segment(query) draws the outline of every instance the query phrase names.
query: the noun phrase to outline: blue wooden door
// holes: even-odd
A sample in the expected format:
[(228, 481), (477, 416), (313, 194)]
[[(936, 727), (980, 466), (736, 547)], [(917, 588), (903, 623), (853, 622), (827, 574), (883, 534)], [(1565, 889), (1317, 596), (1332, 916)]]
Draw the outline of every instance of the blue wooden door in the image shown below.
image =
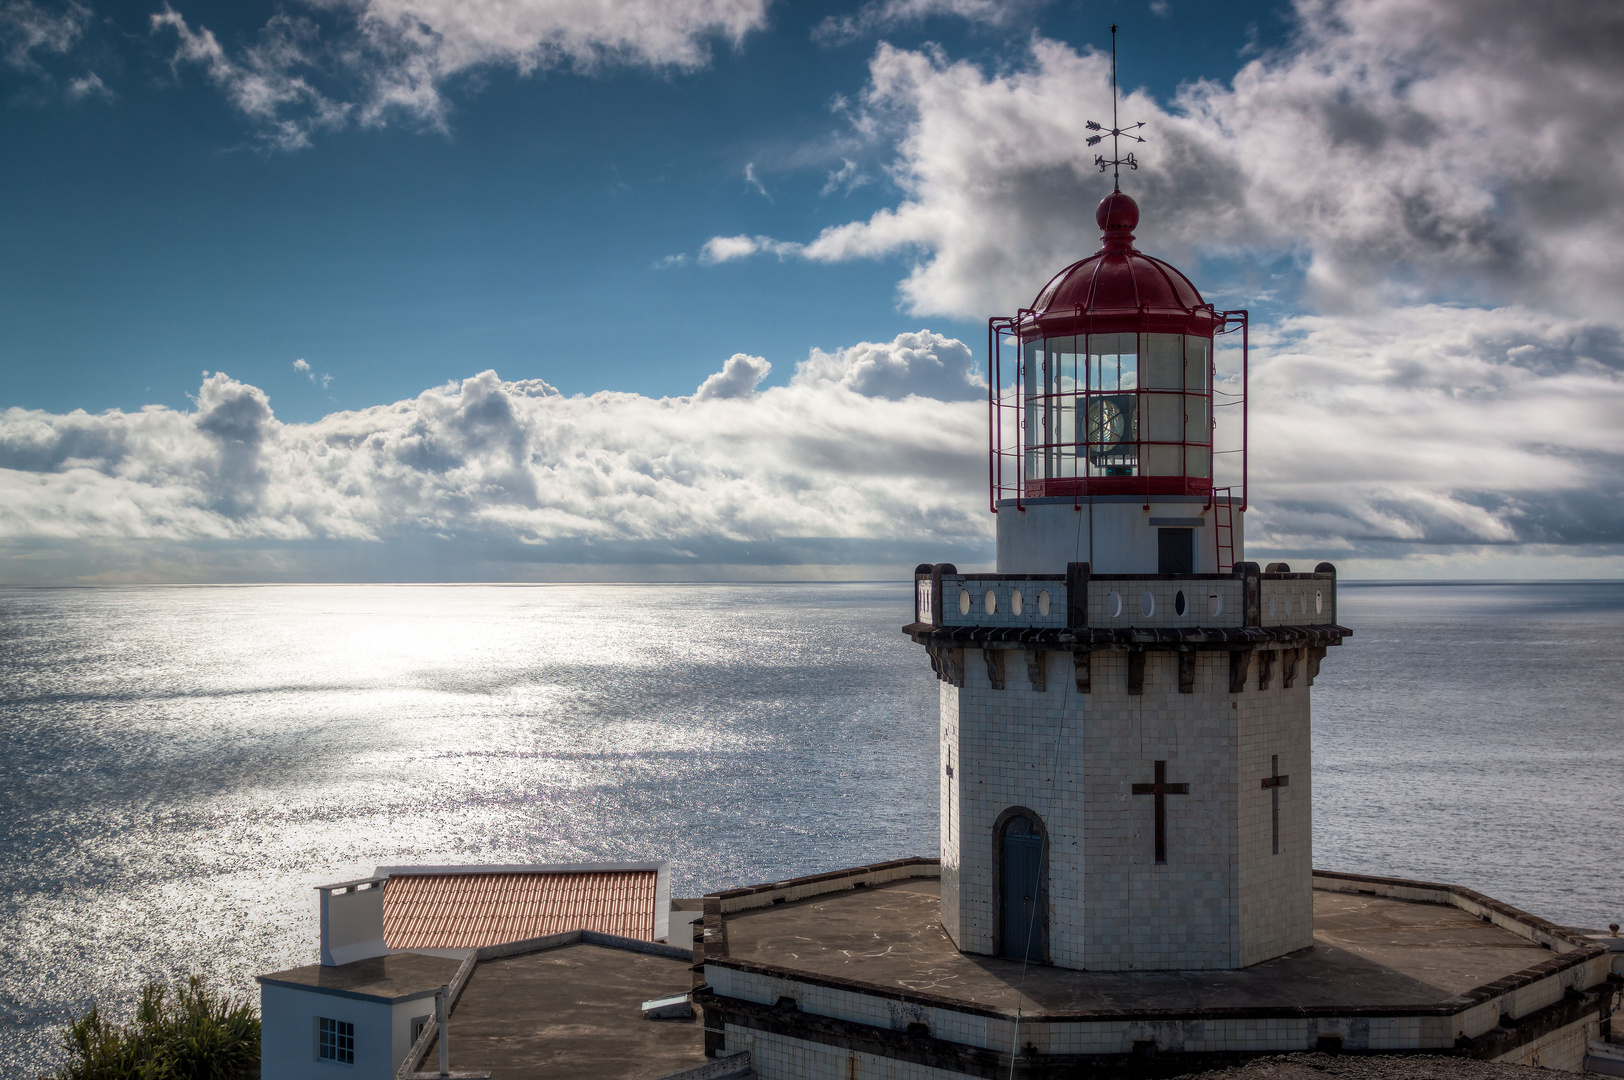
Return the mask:
[(1041, 954), (1040, 943), (1042, 920), (1039, 904), (1042, 845), (1041, 835), (1035, 823), (1023, 816), (1016, 816), (1006, 823), (1002, 838), (1002, 952), (1008, 957), (1038, 960)]

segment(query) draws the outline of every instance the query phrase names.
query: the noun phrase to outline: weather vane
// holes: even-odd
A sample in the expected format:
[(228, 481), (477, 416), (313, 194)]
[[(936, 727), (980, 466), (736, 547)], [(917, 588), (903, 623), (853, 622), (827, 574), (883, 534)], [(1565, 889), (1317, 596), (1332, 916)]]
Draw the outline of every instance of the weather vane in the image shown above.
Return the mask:
[(1113, 140), (1113, 155), (1111, 159), (1096, 154), (1095, 163), (1101, 172), (1109, 168), (1113, 169), (1114, 190), (1120, 191), (1120, 166), (1127, 165), (1132, 171), (1139, 167), (1132, 151), (1124, 157), (1120, 154), (1119, 139), (1124, 137), (1141, 144), (1146, 140), (1134, 134), (1136, 130), (1145, 126), (1144, 122), (1138, 122), (1126, 128), (1119, 127), (1118, 114), (1117, 67), (1116, 48), (1117, 24), (1110, 27), (1112, 36), (1112, 97), (1113, 115), (1112, 126), (1106, 130), (1100, 123), (1090, 120), (1085, 125), (1088, 130), (1101, 133), (1087, 138), (1087, 146), (1096, 146), (1108, 134)]

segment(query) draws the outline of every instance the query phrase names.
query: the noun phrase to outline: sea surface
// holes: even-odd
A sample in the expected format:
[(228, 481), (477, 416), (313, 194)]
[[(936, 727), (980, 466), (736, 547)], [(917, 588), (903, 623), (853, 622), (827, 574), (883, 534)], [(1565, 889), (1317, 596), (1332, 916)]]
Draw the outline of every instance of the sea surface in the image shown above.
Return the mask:
[[(909, 583), (855, 585), (248, 587), (0, 590), (0, 1077), (32, 1077), (55, 1061), (58, 1026), (94, 1001), (124, 1010), (142, 981), (196, 971), (250, 993), (253, 975), (316, 960), (316, 884), (361, 876), (378, 864), (670, 859), (679, 896), (937, 850), (936, 683), (922, 652), (898, 632), (911, 615)], [(1316, 866), (1465, 884), (1562, 924), (1598, 926), (1624, 917), (1624, 582), (1520, 585), (1341, 586), (1339, 619), (1356, 633), (1327, 657), (1314, 692)]]

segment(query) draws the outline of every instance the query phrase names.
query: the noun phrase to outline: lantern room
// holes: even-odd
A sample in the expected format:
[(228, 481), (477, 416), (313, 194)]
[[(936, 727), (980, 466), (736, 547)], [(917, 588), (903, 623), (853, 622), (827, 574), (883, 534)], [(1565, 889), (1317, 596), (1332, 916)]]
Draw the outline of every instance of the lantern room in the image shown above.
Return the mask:
[[(1160, 561), (1156, 566), (1222, 571), (1236, 559), (1235, 514), (1245, 509), (1245, 405), (1247, 312), (1216, 310), (1181, 271), (1133, 246), (1140, 213), (1134, 199), (1116, 189), (1101, 201), (1095, 214), (1102, 233), (1100, 251), (1061, 270), (1039, 293), (1030, 308), (989, 321), (990, 475), (992, 511), (1025, 513), (1034, 503), (1089, 505), (1091, 523), (1101, 500), (1135, 504), (1148, 515), (1156, 502), (1201, 503), (1199, 515), (1184, 508), (1155, 515), (1162, 521), (1177, 517), (1183, 527), (1207, 531), (1191, 534), (1189, 556)], [(1215, 387), (1214, 340), (1238, 329), (1242, 355), (1239, 379)], [(1122, 545), (1185, 543), (1147, 534), (1131, 542), (1123, 532)], [(1000, 535), (1025, 548), (1001, 520)], [(1013, 561), (1025, 568), (1032, 560), (1022, 555)], [(1218, 418), (1226, 412), (1235, 422), (1219, 425)], [(1217, 432), (1229, 443), (1215, 446)]]

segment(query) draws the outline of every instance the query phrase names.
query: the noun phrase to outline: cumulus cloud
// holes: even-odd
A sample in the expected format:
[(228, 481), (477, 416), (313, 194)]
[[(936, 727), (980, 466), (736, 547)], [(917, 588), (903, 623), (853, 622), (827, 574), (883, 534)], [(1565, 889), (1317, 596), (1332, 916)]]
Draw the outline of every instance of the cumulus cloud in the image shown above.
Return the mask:
[(770, 373), (772, 365), (763, 358), (742, 353), (736, 353), (725, 362), (722, 370), (709, 376), (696, 390), (694, 397), (701, 400), (748, 397), (756, 392), (757, 385)]
[(355, 123), (374, 128), (398, 118), (442, 130), (448, 125), (447, 85), (482, 68), (503, 65), (525, 75), (561, 65), (585, 72), (616, 64), (691, 71), (708, 63), (711, 42), (719, 39), (737, 46), (750, 31), (764, 27), (766, 0), (611, 0), (561, 3), (550, 0), (360, 0), (352, 5), (305, 0), (302, 11), (281, 11), (262, 28), (256, 41), (230, 54), (210, 31), (169, 6), (152, 18), (153, 30), (175, 35), (174, 64), (199, 66), (233, 105), (257, 126), (268, 144), (288, 150), (303, 147), (320, 130)]
[[(1143, 245), (1175, 256), (1199, 249), (1293, 252), (1303, 258), (1313, 298), (1326, 306), (1478, 298), (1494, 303), (1538, 299), (1576, 313), (1610, 303), (1624, 285), (1624, 129), (1614, 119), (1624, 108), (1624, 8), (1603, 0), (1544, 7), (1507, 0), (1298, 0), (1296, 38), (1289, 49), (1251, 61), (1228, 84), (1198, 82), (1165, 104), (1140, 91), (1125, 96), (1121, 115), (1150, 123), (1130, 187), (1144, 210)], [(1051, 271), (1096, 246), (1091, 209), (1110, 184), (1095, 169), (1084, 122), (1110, 116), (1109, 57), (1037, 37), (1024, 64), (991, 72), (932, 50), (876, 49), (858, 112), (858, 131), (890, 136), (896, 151), (889, 170), (903, 197), (868, 218), (831, 227), (797, 250), (809, 258), (832, 261), (906, 254), (918, 261), (899, 289), (910, 312), (975, 317), (1028, 303)]]
[[(759, 388), (771, 366), (761, 357), (735, 354), (691, 396), (660, 399), (618, 392), (566, 397), (541, 380), (504, 381), (491, 371), (395, 403), (291, 425), (278, 421), (264, 392), (217, 372), (204, 378), (192, 410), (52, 414), (13, 408), (0, 413), (0, 580), (33, 579), (41, 566), (69, 566), (58, 577), (89, 576), (116, 553), (169, 551), (182, 576), (208, 578), (222, 561), (270, 547), (280, 554), (239, 574), (321, 577), (322, 558), (347, 558), (341, 577), (402, 576), (401, 552), (432, 551), (411, 574), (439, 578), (548, 576), (547, 566), (587, 567), (576, 576), (783, 574), (787, 567), (903, 572), (918, 560), (990, 561), (992, 524), (985, 502), (985, 404), (970, 348), (924, 329), (892, 340), (811, 354), (785, 386)], [(1458, 577), (1464, 552), (1548, 553), (1618, 560), (1624, 537), (1624, 337), (1614, 325), (1515, 307), (1490, 309), (1418, 304), (1377, 321), (1350, 314), (1301, 315), (1257, 331), (1252, 382), (1252, 504), (1246, 535), (1252, 557), (1324, 558), (1401, 573), (1429, 552), (1448, 553)], [(66, 562), (40, 561), (53, 544)]]
[(863, 395), (897, 399), (913, 395), (950, 400), (985, 400), (987, 382), (971, 350), (963, 342), (924, 329), (915, 333), (904, 333), (887, 343), (862, 342), (830, 353), (815, 348), (808, 359), (799, 363), (791, 385), (805, 386), (835, 384)]
[(1615, 325), (1515, 307), (1488, 309), (1424, 305), (1386, 311), (1378, 321), (1351, 314), (1291, 317), (1255, 337), (1258, 353), (1252, 376), (1252, 484), (1257, 510), (1248, 526), (1247, 542), (1273, 551), (1394, 557), (1436, 547), (1467, 545), (1609, 545), (1616, 554), (1624, 533), (1624, 336)]
[(499, 549), (510, 562), (630, 565), (912, 563), (923, 557), (921, 543), (963, 555), (985, 550), (989, 524), (979, 516), (980, 407), (921, 398), (871, 398), (828, 380), (750, 392), (769, 365), (741, 353), (692, 397), (660, 399), (616, 392), (566, 398), (542, 380), (503, 381), (492, 371), (427, 391), (413, 399), (296, 425), (278, 421), (264, 392), (217, 372), (204, 379), (193, 410), (53, 414), (12, 408), (0, 416), (0, 570), (14, 581), (41, 544), (304, 545), (298, 561), (310, 574), (322, 544), (373, 545), (379, 565), (403, 546), (434, 542), (447, 557), (476, 560)]

